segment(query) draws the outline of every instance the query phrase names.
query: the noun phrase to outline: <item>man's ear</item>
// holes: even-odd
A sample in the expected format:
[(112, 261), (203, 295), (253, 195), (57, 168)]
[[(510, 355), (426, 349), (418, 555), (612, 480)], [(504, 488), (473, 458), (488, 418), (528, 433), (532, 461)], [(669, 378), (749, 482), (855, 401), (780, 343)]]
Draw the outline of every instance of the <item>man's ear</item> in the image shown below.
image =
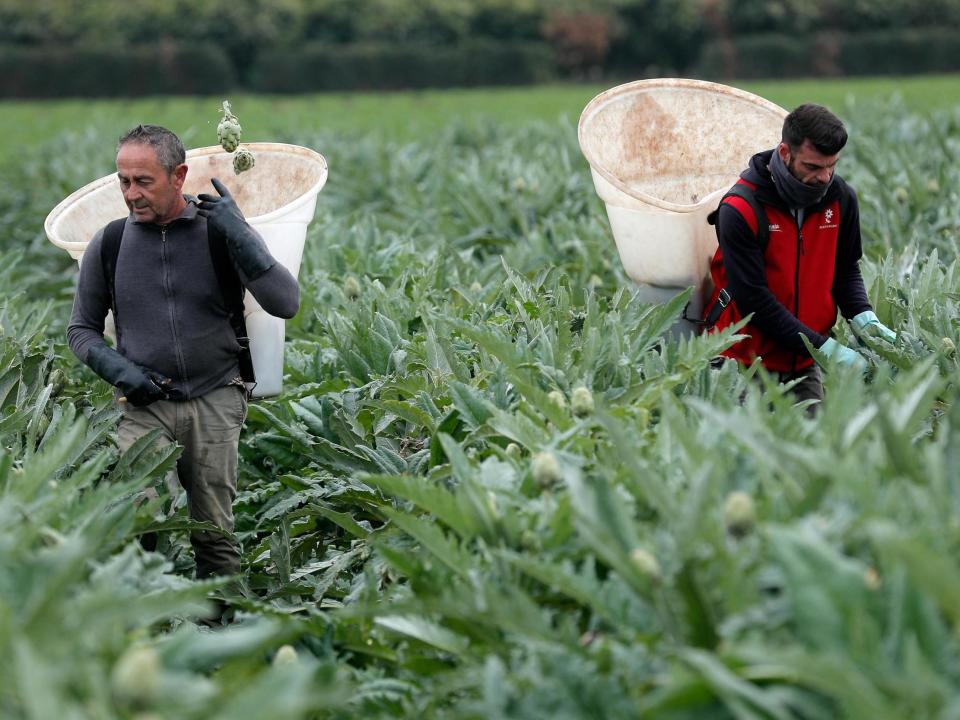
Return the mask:
[(187, 175), (188, 167), (186, 163), (182, 163), (175, 168), (171, 175), (172, 177), (172, 182), (178, 191), (182, 189), (185, 179)]
[(788, 144), (784, 142), (781, 142), (777, 149), (781, 159), (785, 164), (789, 164), (790, 152), (790, 148)]

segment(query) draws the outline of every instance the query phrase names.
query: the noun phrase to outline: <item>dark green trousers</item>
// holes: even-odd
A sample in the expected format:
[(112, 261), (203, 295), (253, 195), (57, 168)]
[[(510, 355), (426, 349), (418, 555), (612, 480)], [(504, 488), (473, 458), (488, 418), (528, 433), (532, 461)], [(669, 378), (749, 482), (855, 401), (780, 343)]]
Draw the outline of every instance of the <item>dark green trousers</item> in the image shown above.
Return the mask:
[[(210, 522), (232, 533), (234, 529), (233, 503), (236, 496), (239, 436), (247, 411), (246, 393), (242, 387), (231, 385), (213, 391), (199, 398), (181, 402), (158, 401), (145, 407), (136, 407), (126, 403), (121, 404), (123, 415), (118, 432), (118, 445), (124, 452), (140, 437), (154, 428), (161, 428), (165, 441), (178, 443), (184, 448), (176, 467), (178, 480), (187, 493), (189, 514), (192, 519)], [(238, 573), (240, 569), (240, 550), (230, 539), (219, 533), (203, 531), (191, 533), (191, 542), (195, 553), (197, 578)]]

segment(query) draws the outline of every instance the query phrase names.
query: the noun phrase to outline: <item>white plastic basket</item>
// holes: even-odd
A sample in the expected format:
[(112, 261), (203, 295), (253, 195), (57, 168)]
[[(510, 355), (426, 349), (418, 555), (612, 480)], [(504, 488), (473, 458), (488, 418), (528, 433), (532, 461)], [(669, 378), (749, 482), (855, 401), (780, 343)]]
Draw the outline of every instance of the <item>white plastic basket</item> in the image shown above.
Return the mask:
[(651, 79), (620, 85), (597, 95), (583, 110), (578, 129), (580, 147), (589, 164), (597, 193), (605, 203), (617, 249), (628, 276), (641, 286), (641, 296), (648, 302), (663, 302), (691, 285), (696, 289), (688, 312), (699, 315), (710, 289), (709, 263), (717, 248), (715, 232), (705, 219), (756, 152), (773, 147), (779, 142), (786, 110), (758, 96), (720, 84), (686, 79)]

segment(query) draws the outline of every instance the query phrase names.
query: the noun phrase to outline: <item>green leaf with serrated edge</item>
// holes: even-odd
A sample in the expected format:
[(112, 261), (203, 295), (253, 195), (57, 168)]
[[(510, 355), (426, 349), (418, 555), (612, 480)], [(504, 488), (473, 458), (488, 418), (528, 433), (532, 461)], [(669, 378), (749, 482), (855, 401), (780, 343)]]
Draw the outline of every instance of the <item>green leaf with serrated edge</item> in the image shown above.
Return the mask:
[(339, 470), (349, 472), (372, 471), (376, 469), (374, 464), (368, 459), (343, 446), (329, 441), (323, 438), (318, 437), (313, 439), (313, 457), (321, 460), (332, 467)]
[(163, 439), (164, 431), (160, 428), (153, 428), (135, 440), (129, 448), (121, 456), (109, 477), (109, 482), (123, 482), (132, 478), (147, 477), (152, 473), (171, 469), (176, 459), (182, 453), (182, 448)]
[(475, 342), (483, 349), (501, 361), (507, 369), (511, 380), (521, 394), (525, 398), (559, 428), (565, 428), (573, 423), (568, 414), (549, 399), (548, 393), (539, 388), (531, 378), (531, 372), (523, 367), (525, 360), (519, 356), (515, 347), (508, 338), (498, 335), (486, 328), (472, 326), (465, 323), (454, 323), (454, 327), (462, 334)]
[(307, 397), (297, 401), (291, 401), (290, 406), (294, 413), (306, 426), (312, 435), (324, 435), (324, 430), (323, 413), (321, 404), (313, 397)]
[(672, 328), (680, 318), (693, 293), (693, 288), (688, 288), (682, 291), (665, 303), (654, 305), (644, 312), (638, 324), (640, 331), (632, 343), (632, 353), (636, 356), (650, 348)]
[(454, 540), (447, 537), (437, 525), (402, 512), (383, 507), (381, 510), (395, 526), (418, 541), (424, 550), (440, 561), (456, 574), (465, 577), (471, 565), (471, 559), (468, 553), (461, 549)]
[(291, 556), (290, 541), (288, 527), (286, 522), (281, 522), (279, 528), (270, 536), (270, 558), (273, 564), (276, 574), (283, 583), (289, 582), (291, 570)]
[(444, 651), (457, 655), (461, 655), (467, 651), (469, 641), (465, 638), (444, 627), (423, 618), (414, 616), (382, 616), (374, 619), (375, 624), (415, 639)]
[(426, 339), (427, 367), (436, 373), (437, 378), (448, 378), (454, 375), (453, 367), (447, 355), (446, 350), (438, 339), (435, 331), (432, 326), (428, 326)]
[(139, 528), (137, 535), (159, 532), (207, 532), (235, 540), (236, 536), (231, 532), (219, 527), (212, 522), (208, 521), (195, 520), (185, 517), (173, 517), (148, 524)]
[(501, 435), (531, 450), (542, 447), (548, 443), (550, 434), (545, 427), (537, 424), (524, 414), (512, 414), (498, 409), (488, 421), (487, 425)]
[(268, 425), (276, 432), (282, 433), (282, 435), (288, 437), (296, 442), (301, 443), (303, 447), (310, 448), (314, 438), (300, 427), (292, 423), (287, 422), (283, 420), (274, 412), (264, 405), (252, 404), (248, 412), (248, 417), (254, 418)]
[(496, 407), (491, 403), (475, 388), (457, 381), (449, 381), (448, 387), (452, 401), (470, 430), (477, 430), (495, 412)]
[(417, 428), (424, 428), (432, 432), (435, 430), (435, 424), (430, 414), (418, 407), (406, 401), (390, 400), (375, 400), (368, 403), (370, 407), (378, 408), (393, 414), (401, 418)]
[(760, 720), (794, 720), (795, 716), (788, 706), (781, 702), (770, 692), (742, 678), (712, 654), (699, 650), (685, 649), (680, 652), (681, 659), (694, 669), (733, 713), (735, 717)]
[(476, 528), (472, 518), (464, 512), (456, 496), (445, 488), (418, 477), (391, 475), (366, 475), (364, 481), (386, 493), (411, 502), (422, 510), (428, 512), (462, 536), (468, 537), (475, 534)]
[(446, 458), (443, 452), (443, 448), (439, 438), (440, 433), (446, 433), (456, 437), (462, 438), (464, 434), (462, 430), (462, 423), (459, 412), (456, 408), (447, 413), (447, 414), (437, 426), (436, 430), (431, 440), (430, 449), (430, 466), (434, 467), (443, 463)]
[(324, 504), (318, 503), (313, 503), (308, 506), (308, 510), (317, 514), (331, 521), (355, 537), (363, 539), (367, 538), (371, 533), (359, 525), (353, 517), (347, 513), (337, 512)]
[(37, 444), (41, 421), (46, 417), (46, 409), (54, 386), (47, 384), (36, 398), (30, 419), (27, 424), (26, 439), (27, 456), (32, 454)]
[[(524, 573), (553, 589), (566, 595), (596, 613), (615, 628), (619, 623), (619, 614), (605, 605), (600, 584), (593, 578), (587, 578), (582, 575), (573, 573), (569, 568), (508, 551), (501, 551), (502, 556)], [(617, 628), (621, 630), (631, 630), (628, 628)]]
[(359, 444), (356, 448), (372, 461), (376, 466), (378, 472), (386, 474), (401, 474), (407, 471), (407, 464), (403, 458), (398, 454), (394, 452), (387, 447), (379, 448), (370, 448)]
[(463, 451), (459, 443), (450, 436), (444, 433), (438, 433), (437, 436), (451, 465), (454, 476), (458, 479), (461, 484), (468, 481), (473, 475), (474, 469), (472, 465)]
[(42, 451), (32, 455), (22, 468), (23, 474), (18, 483), (24, 493), (23, 497), (31, 497), (36, 491), (40, 484), (55, 476), (60, 469), (73, 457), (77, 456), (79, 451), (83, 450), (86, 431), (86, 419), (80, 416), (73, 425), (65, 426), (56, 436), (46, 443)]

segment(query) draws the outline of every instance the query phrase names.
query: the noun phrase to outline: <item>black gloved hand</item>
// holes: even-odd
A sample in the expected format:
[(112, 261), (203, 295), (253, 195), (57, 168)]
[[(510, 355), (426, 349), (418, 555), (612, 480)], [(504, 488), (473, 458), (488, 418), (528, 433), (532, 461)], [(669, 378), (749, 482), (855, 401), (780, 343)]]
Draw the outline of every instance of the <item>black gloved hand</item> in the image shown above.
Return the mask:
[(263, 240), (246, 221), (243, 215), (229, 191), (217, 178), (212, 178), (211, 182), (221, 197), (208, 194), (199, 194), (198, 214), (206, 218), (209, 225), (217, 232), (225, 236), (229, 252), (237, 265), (250, 281), (255, 279), (271, 268), (276, 262), (268, 250)]
[(169, 391), (172, 380), (151, 370), (142, 368), (121, 355), (107, 345), (97, 345), (88, 352), (87, 363), (99, 376), (122, 391), (129, 402), (136, 406), (141, 407), (162, 399), (169, 399)]

